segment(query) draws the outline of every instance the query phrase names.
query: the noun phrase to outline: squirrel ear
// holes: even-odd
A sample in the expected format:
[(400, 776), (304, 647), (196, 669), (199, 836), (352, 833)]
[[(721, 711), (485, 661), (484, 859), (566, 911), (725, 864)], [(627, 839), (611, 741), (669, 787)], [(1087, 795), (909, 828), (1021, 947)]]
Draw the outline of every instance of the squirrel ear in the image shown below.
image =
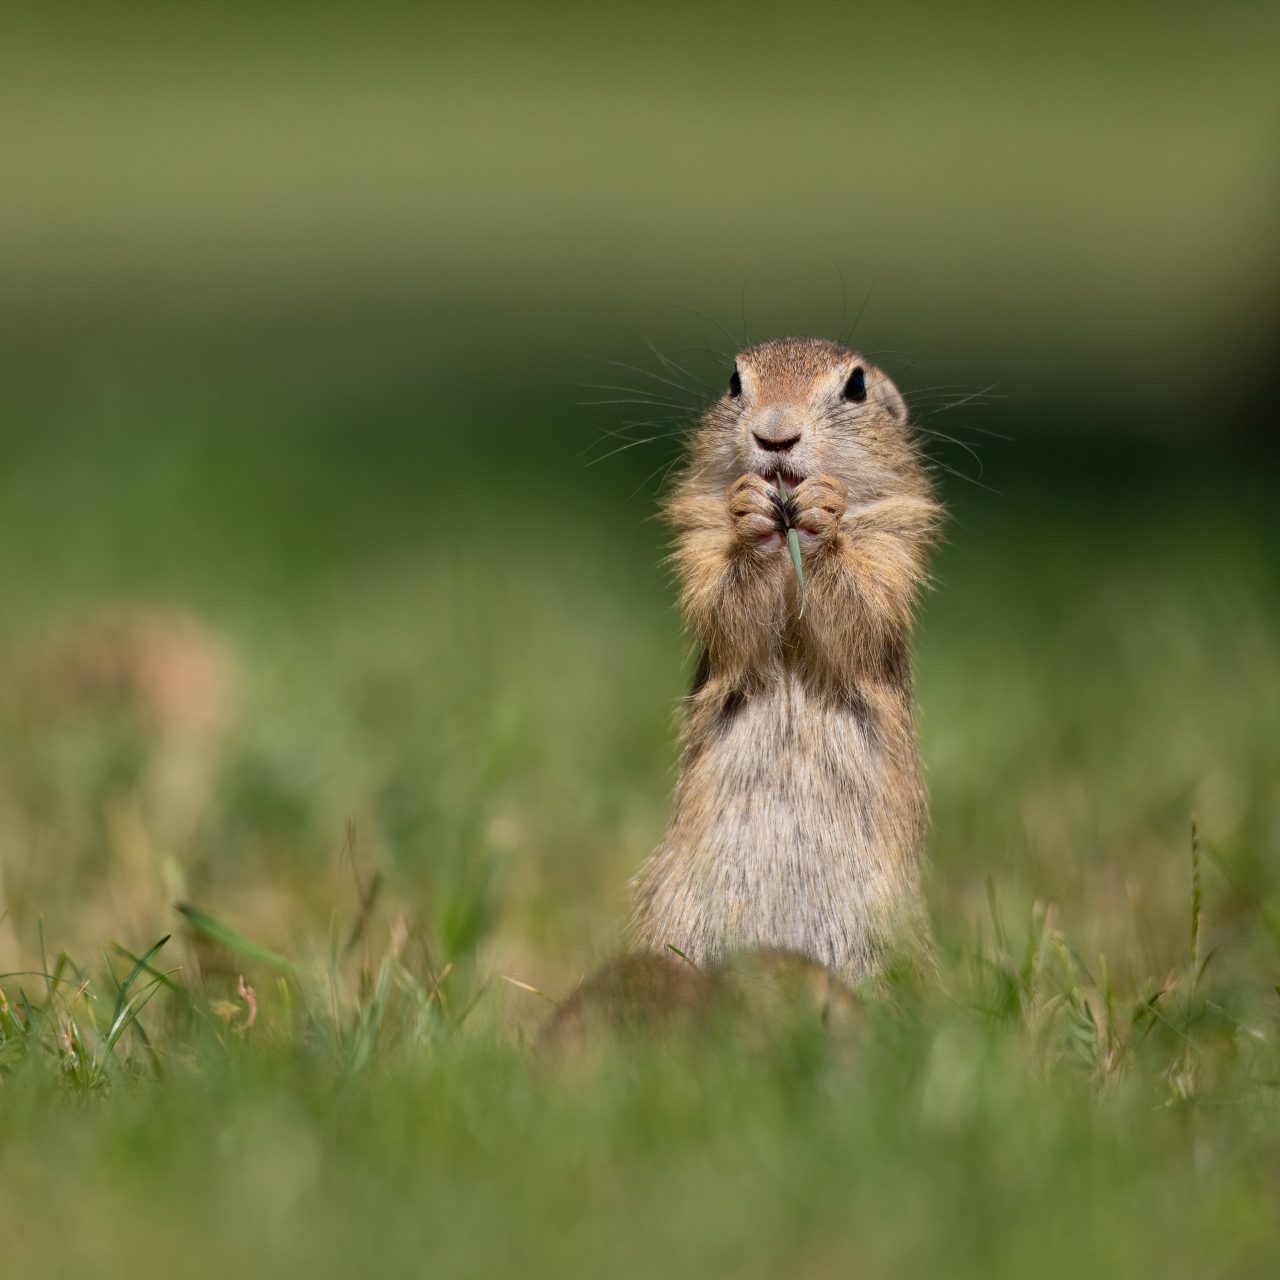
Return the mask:
[(904, 424), (907, 420), (907, 407), (904, 399), (896, 386), (888, 376), (878, 369), (875, 372), (870, 396), (896, 421)]

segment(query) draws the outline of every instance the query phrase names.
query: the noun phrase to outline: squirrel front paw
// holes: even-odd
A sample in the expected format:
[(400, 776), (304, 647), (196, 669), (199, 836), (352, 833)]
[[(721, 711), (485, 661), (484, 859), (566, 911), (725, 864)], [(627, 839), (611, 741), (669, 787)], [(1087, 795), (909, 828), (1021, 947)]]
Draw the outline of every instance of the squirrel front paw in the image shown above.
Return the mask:
[(746, 474), (730, 485), (726, 494), (726, 507), (735, 539), (744, 546), (759, 548), (781, 543), (783, 534), (773, 485), (760, 475)]
[(815, 475), (801, 481), (794, 491), (794, 500), (796, 508), (795, 526), (801, 533), (824, 543), (833, 541), (839, 532), (840, 521), (846, 512), (848, 504), (847, 486), (837, 478), (827, 475)]

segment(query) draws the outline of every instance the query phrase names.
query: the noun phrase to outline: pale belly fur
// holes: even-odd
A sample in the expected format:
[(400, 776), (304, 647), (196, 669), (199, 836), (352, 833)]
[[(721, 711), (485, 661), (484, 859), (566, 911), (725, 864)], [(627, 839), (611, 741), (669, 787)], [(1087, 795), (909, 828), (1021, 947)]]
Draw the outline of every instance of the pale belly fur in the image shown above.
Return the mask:
[(725, 714), (707, 742), (687, 756), (668, 833), (638, 880), (638, 926), (642, 940), (651, 947), (675, 946), (699, 964), (743, 947), (774, 947), (801, 952), (855, 979), (872, 971), (894, 928), (919, 909), (919, 867), (924, 801), (910, 725), (895, 733), (872, 711), (812, 696), (792, 677)]

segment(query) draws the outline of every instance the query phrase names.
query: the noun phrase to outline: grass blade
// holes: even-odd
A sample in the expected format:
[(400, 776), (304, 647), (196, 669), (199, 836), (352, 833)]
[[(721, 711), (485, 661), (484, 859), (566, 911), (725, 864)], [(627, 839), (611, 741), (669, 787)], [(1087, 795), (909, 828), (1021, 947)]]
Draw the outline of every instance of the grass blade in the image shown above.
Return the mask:
[[(786, 537), (798, 586), (798, 617), (803, 617), (805, 604), (805, 586), (799, 539), (795, 527), (788, 523), (786, 530)], [(779, 494), (782, 500), (783, 510), (786, 510), (792, 496), (783, 479), (781, 472), (777, 471), (775, 475)]]
[(168, 933), (156, 943), (136, 961), (118, 990), (116, 1004), (112, 1014), (112, 1025), (118, 1020), (125, 1006), (130, 988), (141, 972), (148, 967), (148, 963), (155, 954), (169, 941), (172, 935)]
[(187, 903), (177, 903), (174, 908), (199, 932), (239, 953), (269, 964), (292, 974), (295, 967), (282, 956), (252, 941), (227, 924)]

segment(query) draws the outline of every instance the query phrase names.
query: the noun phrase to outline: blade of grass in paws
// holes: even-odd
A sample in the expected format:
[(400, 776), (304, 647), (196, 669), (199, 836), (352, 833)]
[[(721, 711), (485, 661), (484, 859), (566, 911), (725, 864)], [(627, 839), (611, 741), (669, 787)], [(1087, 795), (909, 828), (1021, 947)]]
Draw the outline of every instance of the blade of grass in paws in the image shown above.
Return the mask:
[[(797, 531), (788, 521), (786, 532), (787, 541), (798, 585), (798, 597), (799, 601), (798, 616), (803, 616), (805, 599), (805, 587), (800, 548)], [(791, 497), (790, 492), (782, 479), (782, 475), (779, 470), (775, 474), (779, 493), (785, 510)]]

